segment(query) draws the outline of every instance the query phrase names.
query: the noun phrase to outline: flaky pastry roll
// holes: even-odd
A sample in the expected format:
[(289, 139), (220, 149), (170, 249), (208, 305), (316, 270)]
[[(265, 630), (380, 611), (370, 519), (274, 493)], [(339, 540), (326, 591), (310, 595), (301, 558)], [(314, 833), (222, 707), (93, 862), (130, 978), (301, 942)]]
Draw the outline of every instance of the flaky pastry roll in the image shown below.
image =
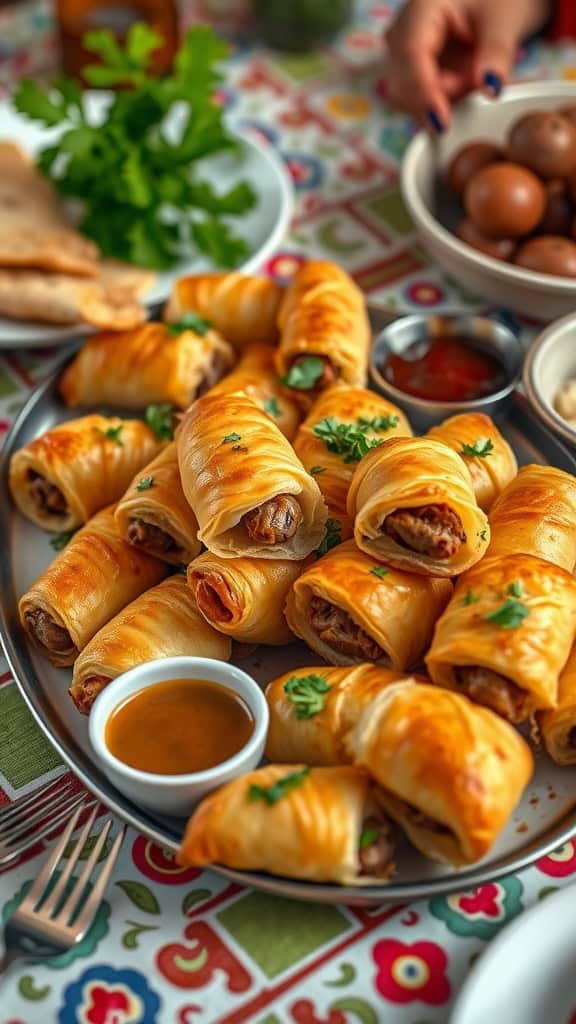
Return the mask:
[(542, 712), (537, 716), (539, 728), (546, 748), (551, 758), (559, 765), (576, 765), (576, 649), (573, 649), (567, 662), (560, 675), (558, 686), (558, 696), (557, 707), (552, 710)]
[(552, 466), (529, 465), (521, 467), (517, 475), (508, 485), (492, 507), (489, 518), (491, 529), (491, 540), (488, 554), (496, 556), (517, 553), (532, 554), (572, 572), (576, 562), (576, 477)]
[(244, 349), (234, 370), (223, 378), (210, 390), (210, 394), (222, 394), (242, 391), (263, 409), (289, 440), (294, 438), (300, 419), (300, 410), (297, 404), (291, 400), (280, 383), (274, 366), (275, 350), (271, 345), (250, 345)]
[(270, 279), (236, 272), (224, 273), (211, 273), (180, 278), (175, 284), (164, 312), (165, 320), (178, 321), (189, 310), (209, 320), (235, 348), (240, 349), (255, 343), (274, 345), (278, 337), (277, 316), (284, 291), (282, 287)]
[(450, 417), (429, 430), (427, 435), (446, 444), (462, 458), (469, 472), (477, 502), (483, 511), (488, 512), (502, 491), (516, 475), (518, 468), (514, 453), (491, 418), (481, 413), (466, 413)]

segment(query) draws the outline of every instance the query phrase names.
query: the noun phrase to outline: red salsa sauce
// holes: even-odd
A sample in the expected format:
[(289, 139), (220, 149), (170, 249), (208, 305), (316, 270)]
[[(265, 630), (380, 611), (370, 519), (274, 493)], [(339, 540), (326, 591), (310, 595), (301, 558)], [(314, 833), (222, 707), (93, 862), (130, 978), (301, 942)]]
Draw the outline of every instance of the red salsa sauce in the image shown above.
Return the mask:
[(399, 390), (416, 397), (434, 401), (457, 402), (474, 400), (496, 392), (506, 385), (508, 377), (501, 362), (477, 346), (468, 337), (452, 336), (437, 336), (423, 341), (417, 341), (406, 349), (403, 355), (389, 354), (382, 367), (382, 372), (386, 380)]

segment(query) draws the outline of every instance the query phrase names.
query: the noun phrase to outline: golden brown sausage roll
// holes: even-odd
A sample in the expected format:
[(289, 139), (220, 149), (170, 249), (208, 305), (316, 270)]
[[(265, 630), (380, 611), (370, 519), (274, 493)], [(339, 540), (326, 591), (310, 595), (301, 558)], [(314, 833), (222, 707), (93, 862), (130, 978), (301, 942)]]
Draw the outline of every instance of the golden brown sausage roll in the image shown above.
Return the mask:
[(287, 594), (302, 570), (304, 564), (298, 561), (245, 558), (225, 558), (206, 552), (188, 565), (188, 581), (199, 609), (212, 626), (240, 643), (278, 645), (290, 643), (295, 638), (286, 621), (284, 610)]
[(199, 538), (213, 553), (226, 557), (247, 556), (301, 560), (319, 546), (325, 532), (326, 510), (318, 485), (306, 472), (286, 438), (264, 412), (244, 394), (204, 396), (194, 404), (185, 416), (178, 434), (178, 456), (183, 490), (199, 521)]
[(468, 413), (451, 417), (429, 430), (427, 436), (442, 442), (454, 450), (463, 460), (469, 472), (477, 502), (483, 511), (488, 512), (498, 496), (516, 475), (518, 467), (514, 453), (490, 417), (480, 413)]
[(296, 453), (309, 473), (315, 476), (331, 516), (341, 522), (343, 538), (353, 535), (353, 524), (346, 511), (347, 494), (357, 463), (370, 448), (392, 436), (412, 436), (411, 428), (403, 412), (384, 398), (367, 389), (338, 384), (321, 393), (298, 430), (294, 443)]
[(187, 655), (228, 661), (231, 654), (231, 640), (215, 631), (197, 610), (193, 597), (183, 574), (176, 574), (142, 594), (102, 628), (92, 639), (75, 663), (70, 695), (77, 709), (83, 714), (88, 714), (96, 698), (109, 682), (125, 671), (150, 660)]
[(393, 870), (393, 839), (390, 825), (379, 809), (377, 792), (366, 773), (352, 766), (310, 769), (300, 764), (287, 765), (267, 765), (233, 780), (203, 800), (189, 821), (178, 857), (179, 863), (198, 867), (210, 864), (219, 864), (242, 870), (262, 870), (277, 875), (314, 881), (355, 885), (372, 884), (388, 879)]
[(284, 292), (282, 287), (270, 279), (235, 272), (231, 273), (212, 273), (181, 278), (174, 286), (164, 313), (166, 321), (178, 321), (189, 310), (209, 320), (235, 348), (241, 349), (254, 343), (275, 344), (278, 336), (277, 315)]
[(381, 565), (357, 549), (354, 540), (349, 540), (333, 549), (305, 570), (295, 581), (287, 599), (286, 618), (293, 632), (326, 661), (335, 665), (350, 665), (371, 661), (403, 671), (416, 663), (430, 644), (435, 623), (448, 603), (452, 592), (451, 580), (412, 574)]
[(364, 296), (346, 272), (333, 263), (321, 261), (310, 261), (296, 274), (284, 297), (279, 314), (281, 337), (276, 359), (277, 370), (284, 382), (301, 400), (313, 399), (322, 390), (339, 380), (361, 388), (366, 382), (369, 345), (371, 337)]
[(117, 507), (115, 516), (118, 532), (133, 546), (171, 564), (186, 565), (200, 553), (201, 544), (197, 537), (198, 523), (182, 489), (175, 441), (161, 451), (155, 459), (137, 473)]
[(411, 681), (405, 681), (387, 688), (366, 708), (348, 739), (348, 745), (356, 763), (366, 768), (381, 787), (381, 800), (389, 815), (399, 823), (417, 849), (431, 859), (457, 867), (474, 862), (486, 854), (509, 819), (533, 771), (533, 760), (529, 748), (517, 731), (496, 715), (461, 696)]
[(266, 749), (266, 758), (279, 762), (301, 761), (311, 765), (331, 765), (349, 763), (352, 757), (346, 747), (346, 738), (351, 728), (355, 726), (363, 711), (383, 689), (406, 678), (403, 673), (370, 664), (363, 664), (352, 667), (307, 667), (288, 672), (269, 683), (266, 689), (266, 698), (269, 706), (270, 720)]
[(448, 446), (427, 437), (413, 438), (392, 438), (367, 454), (358, 465), (349, 490), (347, 507), (349, 516), (355, 517), (354, 534), (358, 547), (373, 557), (399, 569), (428, 575), (453, 576), (460, 574), (481, 558), (489, 543), (489, 530), (487, 518), (476, 502), (469, 475), (461, 459)]
[(159, 561), (133, 549), (118, 535), (114, 521), (114, 506), (98, 512), (70, 541), (67, 546), (21, 598), (19, 604), (20, 621), (29, 639), (42, 654), (58, 667), (72, 665), (79, 653), (102, 626), (144, 591), (160, 582), (167, 568)]
[(108, 332), (95, 335), (86, 342), (64, 373), (60, 385), (60, 392), (68, 406), (90, 406), (102, 404), (139, 409), (153, 403), (167, 403), (185, 410), (195, 398), (208, 390), (233, 366), (235, 359), (234, 350), (215, 330), (201, 327), (202, 321), (198, 321), (197, 329), (179, 328), (159, 323), (147, 323), (136, 329), (119, 333)]
[(564, 570), (533, 556), (520, 554), (485, 559), (460, 579), (448, 607), (437, 622), (432, 645), (425, 660), (430, 674), (435, 683), (458, 691), (491, 708), (512, 722), (523, 722), (539, 709), (555, 708), (558, 696), (558, 680), (574, 641), (576, 630), (576, 580)]
[(490, 512), (491, 540), (488, 554), (496, 556), (514, 553), (530, 554), (542, 558), (572, 572), (576, 561), (576, 477), (551, 466), (529, 465), (521, 468), (496, 501)]
[(154, 433), (141, 421), (91, 415), (62, 423), (28, 444), (13, 455), (10, 464), (9, 483), (13, 500), (23, 515), (42, 528), (51, 531), (66, 531), (86, 522), (98, 510), (120, 498), (136, 472), (150, 461), (161, 448), (161, 443)]
[(242, 391), (263, 409), (289, 440), (294, 438), (300, 419), (300, 410), (297, 404), (290, 400), (280, 383), (274, 365), (275, 350), (269, 345), (250, 345), (243, 352), (235, 368), (210, 390), (211, 395)]
[(538, 723), (545, 746), (551, 758), (559, 765), (576, 765), (576, 648), (574, 648), (559, 678), (557, 707), (553, 710), (541, 712), (538, 716)]

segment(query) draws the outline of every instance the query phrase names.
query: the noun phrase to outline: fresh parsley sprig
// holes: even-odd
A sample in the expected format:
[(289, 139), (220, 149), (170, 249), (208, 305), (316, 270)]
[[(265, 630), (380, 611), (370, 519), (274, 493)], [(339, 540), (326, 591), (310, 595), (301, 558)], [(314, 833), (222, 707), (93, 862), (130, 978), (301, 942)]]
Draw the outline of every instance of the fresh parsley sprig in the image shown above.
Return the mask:
[(279, 780), (269, 787), (263, 787), (256, 784), (250, 785), (248, 793), (250, 801), (258, 800), (262, 800), (269, 805), (273, 805), (289, 793), (289, 791), (303, 784), (309, 773), (310, 769), (306, 767), (289, 774)]
[(143, 492), (150, 489), (154, 486), (154, 479), (151, 475), (147, 477), (143, 478), (137, 483), (136, 488), (137, 492)]
[(281, 382), (288, 387), (299, 390), (312, 390), (316, 385), (324, 373), (324, 362), (319, 356), (308, 356), (298, 362), (293, 364), (284, 378), (281, 378)]
[(148, 406), (145, 412), (145, 422), (160, 440), (173, 440), (174, 427), (173, 408), (169, 403), (161, 403), (159, 404), (152, 404)]
[(104, 437), (109, 440), (113, 441), (117, 446), (122, 447), (125, 445), (121, 437), (121, 435), (123, 428), (123, 423), (115, 427), (111, 427), (104, 431), (103, 432)]
[(313, 433), (324, 442), (328, 450), (343, 457), (344, 464), (359, 461), (364, 457), (370, 449), (377, 447), (383, 442), (379, 439), (371, 439), (366, 436), (368, 427), (359, 426), (353, 423), (341, 423), (334, 417), (325, 417), (313, 426)]
[(385, 416), (375, 416), (371, 418), (359, 417), (357, 421), (359, 426), (365, 431), (369, 430), (374, 432), (381, 433), (386, 432), (399, 425), (400, 419), (398, 415), (393, 414)]
[(380, 579), (384, 578), (391, 571), (387, 567), (383, 566), (374, 566), (369, 569), (370, 573)]
[(279, 403), (276, 397), (271, 397), (263, 400), (263, 408), (266, 413), (270, 416), (276, 418), (281, 418), (282, 412)]
[(295, 707), (295, 717), (300, 720), (311, 718), (320, 712), (325, 704), (325, 696), (332, 688), (327, 682), (325, 677), (318, 674), (312, 673), (301, 677), (294, 675), (284, 684), (284, 690)]
[(474, 457), (485, 458), (494, 452), (494, 445), (491, 439), (483, 437), (477, 440), (472, 444), (462, 443), (461, 455), (469, 457)]
[(521, 626), (530, 613), (530, 608), (518, 599), (513, 597), (509, 597), (497, 608), (491, 612), (484, 615), (484, 619), (504, 629), (515, 629)]
[(188, 330), (190, 330), (200, 336), (204, 336), (210, 330), (212, 326), (211, 322), (201, 317), (195, 311), (190, 310), (185, 312), (179, 320), (165, 325), (167, 333), (174, 336), (178, 336)]
[(67, 530), (53, 536), (50, 540), (51, 547), (56, 551), (62, 551), (68, 544), (77, 531), (78, 528)]
[(377, 828), (371, 826), (367, 826), (362, 831), (359, 838), (359, 849), (361, 850), (365, 849), (375, 843), (379, 836), (379, 832)]
[(325, 554), (334, 547), (340, 544), (342, 540), (341, 530), (342, 531), (341, 523), (336, 518), (328, 518), (326, 522), (325, 535), (321, 543), (316, 551), (317, 556), (321, 556)]

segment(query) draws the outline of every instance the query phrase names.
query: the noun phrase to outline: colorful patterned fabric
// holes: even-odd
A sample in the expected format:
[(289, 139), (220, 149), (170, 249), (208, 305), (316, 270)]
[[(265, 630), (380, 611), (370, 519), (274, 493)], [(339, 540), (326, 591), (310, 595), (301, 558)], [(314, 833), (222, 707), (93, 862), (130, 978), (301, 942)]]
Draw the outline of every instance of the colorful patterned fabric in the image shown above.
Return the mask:
[[(1, 983), (0, 1024), (130, 1024), (379, 1024), (427, 1024), (447, 1020), (449, 1008), (467, 972), (485, 946), (506, 922), (557, 888), (576, 879), (576, 843), (570, 843), (522, 874), (466, 892), (398, 908), (357, 909), (299, 904), (238, 887), (209, 872), (181, 869), (160, 849), (130, 831), (106, 899), (88, 935), (74, 951), (48, 965), (17, 968)], [(358, 1), (353, 25), (328, 50), (300, 56), (274, 56), (238, 37), (220, 98), (241, 125), (268, 141), (284, 159), (296, 187), (296, 213), (291, 232), (264, 270), (280, 280), (288, 278), (307, 255), (336, 259), (349, 269), (371, 298), (390, 308), (439, 310), (458, 304), (480, 304), (428, 264), (418, 245), (398, 191), (398, 166), (412, 130), (409, 120), (387, 108), (381, 68), (381, 34), (399, 2)], [(61, 772), (57, 757), (27, 712), (4, 661), (0, 658), (0, 803), (16, 798)], [(8, 90), (20, 74), (47, 71), (57, 53), (49, 3), (38, 0), (0, 12), (0, 89)], [(0, 440), (31, 389), (52, 370), (59, 353), (46, 351), (0, 353)], [(534, 45), (521, 56), (518, 72), (523, 77), (576, 77), (576, 45), (554, 49)], [(0, 911), (5, 918), (23, 897), (42, 860), (43, 843), (28, 858), (0, 877)], [(236, 31), (244, 32), (246, 4), (210, 0), (184, 5), (187, 22), (219, 10), (222, 19), (237, 11)]]

